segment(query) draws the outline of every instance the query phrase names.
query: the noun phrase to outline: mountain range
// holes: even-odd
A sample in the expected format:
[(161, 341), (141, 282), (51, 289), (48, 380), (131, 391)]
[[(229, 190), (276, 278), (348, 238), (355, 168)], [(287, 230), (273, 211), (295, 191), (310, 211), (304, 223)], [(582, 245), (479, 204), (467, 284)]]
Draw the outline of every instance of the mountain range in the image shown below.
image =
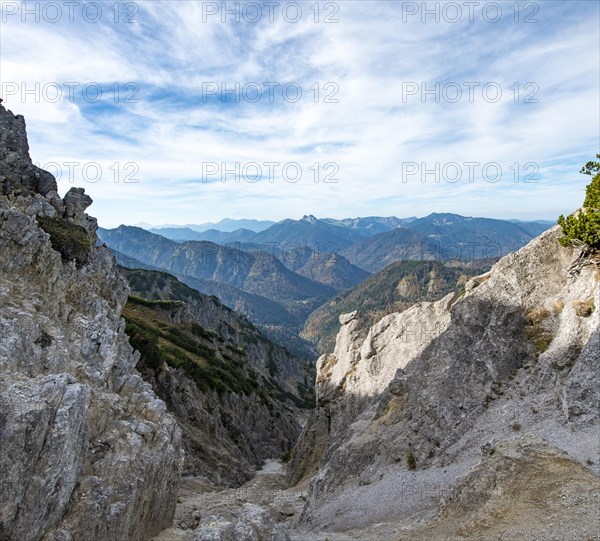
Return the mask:
[[(205, 241), (191, 241), (178, 243), (137, 227), (121, 226), (112, 230), (99, 228), (97, 237), (114, 251), (118, 262), (125, 267), (161, 270), (172, 273), (183, 282), (205, 294), (218, 296), (228, 306), (249, 317), (254, 323), (266, 326), (262, 329), (274, 340), (292, 349), (297, 355), (313, 357), (314, 351), (298, 337), (298, 331), (309, 313), (337, 292), (335, 288), (290, 270), (278, 258), (264, 252), (250, 252)], [(363, 271), (355, 269), (346, 261), (339, 257), (340, 277), (336, 278), (336, 270), (330, 266), (327, 272), (320, 273), (315, 269), (319, 262), (316, 258), (310, 270), (311, 275), (323, 274), (323, 279), (337, 284), (352, 285), (361, 279)], [(354, 281), (347, 276), (349, 271), (354, 271)]]
[(306, 215), (299, 220), (287, 219), (277, 222), (261, 222), (265, 227), (260, 229), (243, 226), (239, 220), (240, 227), (232, 230), (230, 221), (223, 227), (217, 224), (213, 227), (207, 229), (202, 226), (164, 227), (158, 228), (145, 226), (145, 229), (175, 241), (196, 240), (206, 240), (223, 244), (238, 242), (265, 245), (263, 249), (268, 250), (276, 249), (289, 251), (301, 246), (308, 246), (320, 252), (332, 252), (341, 250), (361, 239), (405, 225), (415, 218), (400, 219), (395, 217), (369, 217), (337, 220), (337, 219), (319, 219), (312, 215)]
[(214, 229), (224, 232), (231, 232), (240, 229), (247, 229), (256, 232), (261, 231), (275, 224), (275, 222), (268, 220), (244, 219), (234, 219), (226, 218), (216, 222), (209, 222), (198, 224), (187, 224), (183, 226), (173, 224), (155, 225), (143, 222), (134, 225), (146, 229), (167, 229), (186, 228), (197, 232), (201, 232)]
[(182, 242), (193, 240), (200, 241), (204, 240), (217, 243), (224, 244), (235, 242), (249, 242), (257, 232), (245, 228), (241, 228), (230, 232), (218, 230), (213, 228), (201, 231), (198, 231), (189, 227), (165, 227), (163, 228), (143, 228), (149, 231), (175, 241)]
[(384, 233), (380, 233), (353, 245), (341, 252), (351, 263), (374, 273), (394, 261), (409, 260), (434, 260), (438, 261), (455, 260), (469, 261), (484, 258), (497, 258), (519, 248), (550, 227), (551, 223), (539, 222), (526, 222), (516, 223), (505, 220), (466, 217), (448, 213), (434, 213), (426, 217), (410, 221), (403, 226)]
[(261, 295), (267, 295), (275, 300), (284, 302), (305, 301), (314, 298), (325, 297), (334, 292), (331, 288), (290, 271), (276, 258), (262, 251), (250, 252), (205, 241), (190, 241), (183, 243), (178, 243), (136, 227), (121, 226), (113, 230), (98, 229), (99, 239), (110, 247), (143, 263), (170, 271), (177, 275), (184, 275), (196, 278), (213, 280), (231, 285), (244, 291)]
[(226, 245), (234, 244), (245, 250), (262, 250), (277, 255), (283, 252), (293, 251), (300, 247), (308, 247), (319, 253), (338, 253), (344, 256), (353, 264), (369, 272), (376, 272), (386, 265), (398, 260), (468, 260), (491, 257), (500, 257), (511, 251), (519, 248), (551, 226), (553, 222), (506, 220), (462, 216), (449, 213), (434, 213), (423, 218), (370, 217), (338, 220), (332, 219), (319, 219), (309, 214), (299, 220), (285, 219), (257, 233), (246, 228), (233, 231), (207, 230), (200, 232), (187, 228), (152, 229), (153, 232), (179, 242), (190, 240), (205, 240)]
[[(308, 214), (300, 220), (284, 220), (256, 233), (246, 228), (228, 232), (212, 229), (201, 232), (186, 228), (154, 229), (177, 238), (173, 240), (138, 227), (122, 226), (111, 230), (99, 228), (98, 235), (114, 252), (119, 264), (126, 267), (170, 272), (190, 287), (219, 298), (228, 306), (246, 316), (273, 340), (291, 349), (295, 354), (306, 358), (315, 355), (312, 346), (298, 334), (304, 329), (302, 336), (318, 344), (324, 340), (329, 344), (337, 327), (336, 296), (359, 285), (370, 276), (400, 261), (461, 261), (463, 265), (481, 260), (494, 260), (507, 252), (518, 248), (549, 227), (549, 223), (500, 220), (435, 213), (423, 218), (370, 217), (341, 220), (320, 219)], [(397, 276), (400, 265), (373, 280), (378, 283)], [(305, 328), (306, 319), (318, 308), (317, 314)], [(208, 237), (220, 242), (205, 240), (185, 240), (188, 236), (197, 239)], [(414, 296), (411, 301), (430, 299)]]

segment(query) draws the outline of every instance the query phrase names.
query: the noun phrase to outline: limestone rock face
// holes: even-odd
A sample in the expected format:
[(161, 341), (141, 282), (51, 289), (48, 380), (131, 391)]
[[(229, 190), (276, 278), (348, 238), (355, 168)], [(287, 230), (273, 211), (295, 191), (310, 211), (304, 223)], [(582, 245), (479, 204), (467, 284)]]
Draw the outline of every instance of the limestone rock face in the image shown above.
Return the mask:
[(526, 436), (519, 436), (514, 439), (502, 441), (490, 448), (486, 455), (444, 499), (437, 517), (431, 524), (407, 538), (411, 541), (435, 539), (469, 538), (484, 541), (500, 539), (593, 539), (600, 529), (600, 519), (597, 515), (597, 503), (600, 496), (600, 479), (594, 476), (582, 465), (541, 438)]
[[(561, 231), (556, 227), (539, 236), (522, 249), (501, 259), (488, 274), (472, 279), (459, 297), (449, 296), (437, 302), (418, 304), (405, 312), (388, 315), (369, 329), (362, 328), (357, 314), (343, 315), (334, 353), (322, 356), (317, 365), (317, 407), (292, 455), (289, 472), (292, 485), (314, 475), (302, 521), (310, 528), (347, 529), (423, 513), (435, 506), (435, 497), (416, 500), (379, 496), (402, 486), (427, 486), (429, 482), (449, 488), (478, 460), (482, 446), (526, 432), (545, 438), (553, 446), (585, 465), (588, 459), (598, 470), (597, 443), (600, 391), (599, 348), (600, 328), (600, 273), (592, 263), (573, 277), (567, 271), (578, 255), (577, 249), (561, 247), (557, 241)], [(364, 506), (360, 514), (356, 510), (359, 501)]]
[(53, 176), (34, 167), (29, 157), (24, 120), (0, 106), (0, 389), (0, 538), (21, 541), (147, 539), (170, 524), (175, 506), (175, 493), (181, 466), (180, 431), (164, 404), (134, 369), (138, 357), (129, 344), (120, 315), (128, 290), (107, 248), (96, 246), (95, 221), (83, 213), (91, 201), (82, 190), (73, 189), (62, 199), (58, 196)]

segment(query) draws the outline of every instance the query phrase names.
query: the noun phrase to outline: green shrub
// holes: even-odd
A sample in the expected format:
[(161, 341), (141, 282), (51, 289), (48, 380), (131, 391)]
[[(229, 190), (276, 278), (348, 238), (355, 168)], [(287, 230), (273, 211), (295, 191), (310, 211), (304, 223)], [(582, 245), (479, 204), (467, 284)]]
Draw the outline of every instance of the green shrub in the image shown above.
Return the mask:
[(88, 260), (91, 246), (91, 240), (86, 230), (81, 226), (72, 223), (62, 218), (55, 218), (39, 215), (36, 219), (41, 229), (45, 231), (50, 237), (51, 244), (53, 249), (61, 254), (63, 261), (75, 261), (78, 267), (86, 264)]
[(210, 330), (208, 330), (196, 323), (192, 323), (191, 327), (192, 333), (207, 340), (212, 340), (216, 335), (216, 333)]
[[(581, 173), (589, 175), (593, 175), (592, 181), (586, 188), (586, 197), (583, 204), (583, 208), (579, 211), (566, 217), (562, 215), (558, 218), (558, 223), (561, 227), (564, 236), (559, 238), (560, 245), (569, 246), (577, 242), (586, 244), (593, 248), (600, 248), (600, 162), (592, 162), (590, 161), (582, 168)], [(595, 156), (600, 159), (600, 153)]]
[(551, 315), (545, 308), (530, 310), (526, 315), (526, 325), (525, 330), (527, 338), (532, 341), (538, 353), (542, 353), (547, 350), (553, 339), (553, 335), (544, 328), (544, 321)]
[[(574, 242), (579, 241), (594, 248), (600, 248), (600, 210), (582, 209), (579, 213), (570, 215), (565, 218), (562, 214), (558, 219), (558, 223), (561, 227), (564, 236), (559, 238), (559, 241), (562, 246), (571, 246)], [(600, 179), (600, 174), (597, 178)]]
[(142, 327), (130, 320), (126, 320), (126, 326), (125, 331), (128, 335), (131, 346), (141, 353), (139, 362), (144, 366), (156, 370), (160, 367), (163, 361), (157, 342), (158, 336), (153, 330)]
[(181, 301), (165, 300), (150, 300), (134, 295), (129, 295), (128, 300), (129, 302), (150, 308), (159, 307), (165, 308), (181, 306), (185, 304)]
[(412, 451), (409, 451), (409, 452), (407, 456), (407, 464), (409, 469), (411, 470), (415, 470), (416, 468), (416, 460), (414, 455)]
[(281, 460), (284, 464), (289, 462), (291, 459), (291, 451), (289, 451), (282, 455)]

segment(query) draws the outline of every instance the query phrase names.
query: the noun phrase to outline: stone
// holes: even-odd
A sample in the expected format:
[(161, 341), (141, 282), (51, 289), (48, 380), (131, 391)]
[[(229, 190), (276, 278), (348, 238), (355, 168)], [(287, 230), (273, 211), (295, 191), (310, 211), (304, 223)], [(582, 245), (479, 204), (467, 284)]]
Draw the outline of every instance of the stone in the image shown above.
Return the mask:
[(194, 541), (290, 541), (290, 537), (284, 529), (272, 520), (267, 510), (247, 502), (239, 511), (237, 515), (231, 520), (218, 516), (211, 516), (203, 519), (201, 524), (194, 533)]
[(211, 516), (202, 520), (202, 524), (195, 530), (193, 539), (196, 541), (241, 541), (235, 536), (234, 523), (218, 516)]

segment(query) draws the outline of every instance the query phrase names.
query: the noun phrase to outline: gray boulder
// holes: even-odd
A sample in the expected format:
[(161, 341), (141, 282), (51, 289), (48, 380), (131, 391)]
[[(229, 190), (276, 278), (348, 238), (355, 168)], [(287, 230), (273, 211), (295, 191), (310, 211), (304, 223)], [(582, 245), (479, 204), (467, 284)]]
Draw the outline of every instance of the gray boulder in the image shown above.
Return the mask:
[(214, 516), (206, 517), (194, 533), (194, 541), (290, 541), (290, 537), (283, 528), (275, 523), (266, 510), (253, 504), (246, 503), (235, 517), (233, 522), (222, 517)]

